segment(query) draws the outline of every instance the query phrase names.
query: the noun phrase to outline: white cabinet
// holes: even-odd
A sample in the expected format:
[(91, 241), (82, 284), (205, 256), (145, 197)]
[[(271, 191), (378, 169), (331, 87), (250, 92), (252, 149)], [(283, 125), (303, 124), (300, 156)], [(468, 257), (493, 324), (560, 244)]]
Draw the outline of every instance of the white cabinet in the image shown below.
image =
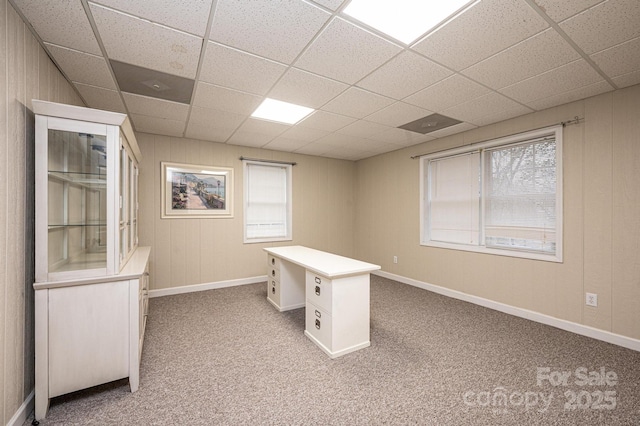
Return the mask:
[(370, 276), (366, 274), (330, 279), (316, 273), (306, 270), (306, 310), (305, 333), (329, 355), (335, 357), (369, 346), (370, 330)]
[(36, 117), (36, 158), (35, 162), (36, 200), (36, 282), (55, 281), (116, 274), (120, 271), (137, 245), (137, 181), (140, 152), (127, 115), (48, 102), (33, 100), (33, 106)]
[(370, 346), (370, 314), (369, 310), (370, 296), (370, 272), (379, 269), (380, 266), (300, 246), (288, 246), (263, 249), (267, 252), (267, 300), (280, 311), (305, 307), (305, 334), (329, 356), (335, 358), (366, 347)]
[(281, 312), (288, 310), (295, 309), (305, 306), (304, 269), (288, 261), (269, 255), (267, 259), (267, 290), (268, 296), (267, 300)]
[(36, 159), (35, 163), (36, 201), (36, 280), (34, 284), (36, 325), (36, 420), (45, 417), (50, 398), (115, 380), (128, 377), (132, 393), (137, 390), (139, 382), (139, 366), (146, 323), (149, 282), (148, 266), (150, 251), (149, 247), (138, 247), (138, 164), (140, 152), (127, 115), (34, 100), (33, 106), (36, 117)]

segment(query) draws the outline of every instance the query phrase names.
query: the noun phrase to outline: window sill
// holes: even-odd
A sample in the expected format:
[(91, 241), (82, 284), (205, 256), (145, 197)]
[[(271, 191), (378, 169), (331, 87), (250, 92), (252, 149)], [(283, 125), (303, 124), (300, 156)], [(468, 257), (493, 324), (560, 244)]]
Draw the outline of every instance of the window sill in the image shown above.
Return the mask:
[(468, 245), (433, 241), (423, 241), (419, 244), (423, 246), (463, 251), (511, 257), (522, 258), (531, 260), (544, 261), (558, 263), (563, 263), (561, 251), (555, 254), (550, 254), (536, 253), (532, 252), (490, 248), (485, 246)]

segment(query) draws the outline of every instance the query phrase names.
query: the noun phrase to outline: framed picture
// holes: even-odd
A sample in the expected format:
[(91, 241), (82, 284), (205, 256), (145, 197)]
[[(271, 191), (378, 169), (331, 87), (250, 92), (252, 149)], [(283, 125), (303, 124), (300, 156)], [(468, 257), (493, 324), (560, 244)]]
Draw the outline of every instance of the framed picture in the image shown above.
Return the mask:
[(233, 168), (161, 162), (162, 174), (162, 218), (233, 218)]

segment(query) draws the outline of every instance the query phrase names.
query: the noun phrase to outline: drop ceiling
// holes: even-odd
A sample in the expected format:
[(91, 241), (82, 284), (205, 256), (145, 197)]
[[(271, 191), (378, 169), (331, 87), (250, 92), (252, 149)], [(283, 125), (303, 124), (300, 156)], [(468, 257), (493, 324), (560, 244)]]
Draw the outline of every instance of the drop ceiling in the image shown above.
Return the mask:
[[(95, 0), (10, 0), (32, 27), (51, 57), (90, 107), (127, 113), (137, 131), (350, 160), (358, 160), (591, 96), (640, 83), (640, 1), (634, 0), (481, 0), (445, 24), (407, 45), (360, 23), (342, 12), (350, 0)], [(314, 108), (316, 112), (293, 126), (250, 118), (251, 113), (267, 97)], [(425, 134), (397, 128), (436, 113), (461, 123)], [(168, 97), (167, 91), (177, 92), (176, 97)], [(135, 89), (142, 83), (146, 91)]]

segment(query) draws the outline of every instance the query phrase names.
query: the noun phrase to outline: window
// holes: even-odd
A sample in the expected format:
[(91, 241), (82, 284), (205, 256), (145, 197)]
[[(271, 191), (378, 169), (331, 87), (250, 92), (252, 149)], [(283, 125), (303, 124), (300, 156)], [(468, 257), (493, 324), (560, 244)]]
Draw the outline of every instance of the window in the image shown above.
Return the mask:
[(292, 225), (291, 220), (292, 214), (291, 165), (275, 164), (265, 162), (244, 160), (244, 243), (275, 241), (292, 240)]
[(562, 262), (562, 127), (558, 126), (476, 144), (472, 147), (461, 148), (424, 156), (421, 160), (422, 201), (421, 206), (421, 241), (423, 245)]

